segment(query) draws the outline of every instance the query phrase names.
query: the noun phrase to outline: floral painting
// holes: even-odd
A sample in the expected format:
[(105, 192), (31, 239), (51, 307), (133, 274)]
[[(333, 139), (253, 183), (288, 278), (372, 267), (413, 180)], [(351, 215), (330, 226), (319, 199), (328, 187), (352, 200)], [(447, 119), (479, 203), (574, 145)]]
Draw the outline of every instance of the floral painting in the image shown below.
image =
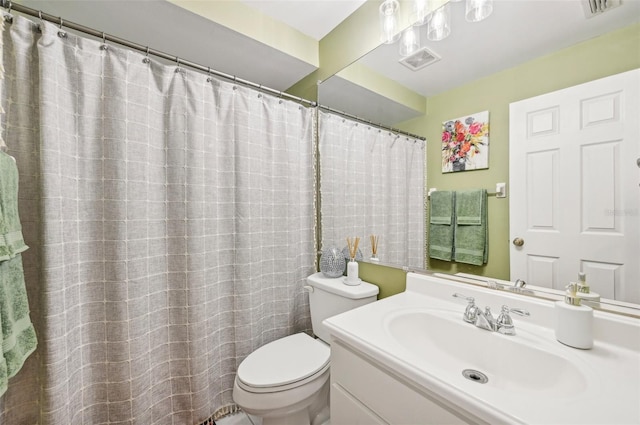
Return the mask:
[(444, 173), (488, 168), (489, 148), (489, 112), (485, 111), (467, 116), (447, 121), (443, 123), (442, 141), (442, 172)]

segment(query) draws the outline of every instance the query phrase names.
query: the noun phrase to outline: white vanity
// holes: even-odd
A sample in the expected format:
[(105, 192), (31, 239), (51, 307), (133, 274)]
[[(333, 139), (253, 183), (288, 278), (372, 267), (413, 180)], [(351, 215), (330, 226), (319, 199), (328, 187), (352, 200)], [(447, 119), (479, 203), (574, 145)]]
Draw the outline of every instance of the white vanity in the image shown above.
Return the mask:
[[(555, 312), (553, 302), (462, 283), (434, 276), (409, 273), (405, 292), (328, 319), (324, 323), (331, 333), (331, 425), (378, 424), (533, 423), (558, 424), (640, 424), (640, 319), (594, 311), (594, 349), (581, 351), (564, 345), (555, 340), (554, 327)], [(530, 317), (512, 316), (516, 334), (507, 335), (482, 329), (462, 320), (468, 302), (452, 296), (457, 293), (473, 299), (482, 310), (488, 305), (497, 317), (503, 305), (529, 311)]]

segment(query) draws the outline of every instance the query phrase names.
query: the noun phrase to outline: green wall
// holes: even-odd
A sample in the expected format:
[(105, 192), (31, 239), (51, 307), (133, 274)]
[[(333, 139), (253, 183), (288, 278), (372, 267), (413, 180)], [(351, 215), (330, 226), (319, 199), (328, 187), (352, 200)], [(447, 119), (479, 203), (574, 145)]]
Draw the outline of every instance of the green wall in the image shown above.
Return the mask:
[[(555, 53), (481, 79), (427, 99), (427, 115), (398, 125), (400, 129), (427, 136), (427, 187), (435, 187), (441, 190), (456, 190), (468, 188), (485, 188), (494, 192), (496, 182), (509, 182), (508, 163), (509, 103), (637, 68), (640, 68), (640, 23), (567, 48)], [(490, 157), (489, 169), (443, 174), (441, 170), (441, 156), (440, 151), (441, 123), (446, 120), (485, 110), (489, 110), (490, 130)], [(489, 260), (485, 266), (475, 266), (435, 260), (428, 260), (428, 269), (448, 273), (463, 272), (509, 280), (509, 199), (489, 197)], [(399, 275), (388, 276), (379, 272), (366, 280), (381, 286), (381, 297), (391, 295), (404, 286)]]

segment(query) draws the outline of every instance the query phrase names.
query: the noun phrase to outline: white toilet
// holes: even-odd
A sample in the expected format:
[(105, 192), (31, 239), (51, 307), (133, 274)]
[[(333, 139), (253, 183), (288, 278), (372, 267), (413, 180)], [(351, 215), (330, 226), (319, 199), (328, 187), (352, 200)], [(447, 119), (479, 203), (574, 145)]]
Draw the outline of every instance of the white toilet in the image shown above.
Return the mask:
[(326, 278), (321, 272), (307, 277), (310, 308), (313, 332), (319, 339), (314, 338), (304, 333), (299, 333), (276, 340), (261, 347), (245, 358), (238, 368), (233, 391), (233, 399), (245, 412), (262, 418), (262, 425), (321, 425), (329, 420), (329, 363), (330, 353), (328, 332), (321, 323), (324, 319), (369, 303), (375, 301), (379, 290), (377, 286), (364, 282), (356, 286), (345, 285), (341, 278)]

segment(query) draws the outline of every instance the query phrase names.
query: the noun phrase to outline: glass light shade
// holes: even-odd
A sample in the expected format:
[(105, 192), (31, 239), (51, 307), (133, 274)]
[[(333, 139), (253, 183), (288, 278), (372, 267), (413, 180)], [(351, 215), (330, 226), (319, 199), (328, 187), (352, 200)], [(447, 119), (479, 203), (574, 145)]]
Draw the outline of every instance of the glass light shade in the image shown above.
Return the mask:
[(399, 3), (397, 0), (385, 0), (381, 5), (379, 9), (379, 13), (381, 32), (381, 42), (385, 44), (390, 44), (396, 41), (401, 37), (397, 27), (398, 23)]
[(429, 14), (429, 7), (428, 0), (414, 0), (413, 5), (413, 9), (411, 17), (411, 22), (415, 25), (421, 25), (427, 23), (427, 18)]
[(401, 39), (399, 45), (399, 52), (401, 56), (408, 56), (420, 49), (420, 35), (418, 26), (411, 26), (402, 32)]
[(450, 4), (446, 2), (446, 4), (434, 11), (429, 20), (427, 28), (427, 38), (432, 41), (439, 41), (449, 36), (451, 32), (451, 21)]
[(493, 10), (493, 0), (466, 0), (466, 6), (465, 17), (467, 21), (472, 22), (479, 22), (485, 19), (490, 16)]

